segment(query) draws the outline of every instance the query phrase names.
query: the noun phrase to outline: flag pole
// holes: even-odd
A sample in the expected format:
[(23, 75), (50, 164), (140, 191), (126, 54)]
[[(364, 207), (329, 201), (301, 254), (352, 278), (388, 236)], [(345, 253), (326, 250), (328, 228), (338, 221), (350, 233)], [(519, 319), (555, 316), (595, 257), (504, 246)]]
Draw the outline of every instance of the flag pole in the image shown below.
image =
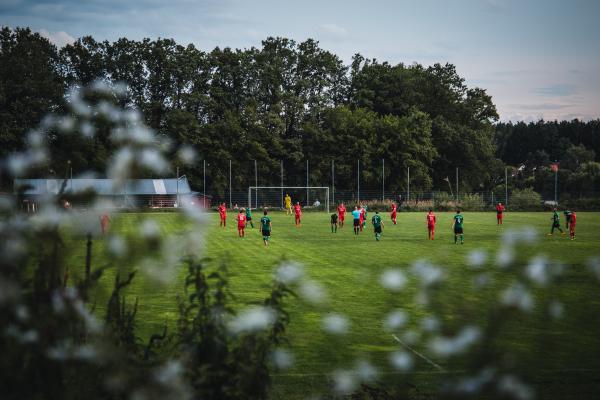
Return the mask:
[(558, 165), (556, 159), (555, 161), (554, 168), (555, 176), (555, 180), (554, 197), (554, 201), (555, 205), (558, 205), (557, 198), (557, 188), (558, 170)]

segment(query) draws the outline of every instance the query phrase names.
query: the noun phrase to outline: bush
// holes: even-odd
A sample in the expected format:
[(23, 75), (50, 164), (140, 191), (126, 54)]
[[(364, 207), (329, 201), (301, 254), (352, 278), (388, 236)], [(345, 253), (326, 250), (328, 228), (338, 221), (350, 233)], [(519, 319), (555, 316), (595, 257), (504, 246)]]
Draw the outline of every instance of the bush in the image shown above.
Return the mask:
[(525, 188), (527, 189), (519, 190), (517, 189), (513, 191), (509, 199), (509, 206), (511, 210), (516, 211), (538, 211), (542, 209), (542, 199), (540, 194), (536, 192), (531, 188)]
[(434, 207), (437, 211), (450, 211), (456, 209), (457, 205), (455, 198), (446, 192), (440, 192), (435, 195), (433, 203)]
[(463, 196), (459, 201), (459, 206), (462, 210), (473, 211), (484, 211), (485, 205), (482, 198), (479, 194), (475, 193), (476, 194), (468, 194)]

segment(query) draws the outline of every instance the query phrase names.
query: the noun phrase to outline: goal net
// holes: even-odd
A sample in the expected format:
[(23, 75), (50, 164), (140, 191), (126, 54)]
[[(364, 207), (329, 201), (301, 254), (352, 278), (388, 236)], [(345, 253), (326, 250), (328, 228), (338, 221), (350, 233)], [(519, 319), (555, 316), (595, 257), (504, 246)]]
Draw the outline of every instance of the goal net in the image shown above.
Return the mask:
[(267, 207), (272, 208), (284, 208), (284, 200), (286, 195), (291, 196), (292, 205), (299, 202), (303, 208), (312, 208), (322, 210), (329, 212), (329, 205), (330, 201), (329, 194), (329, 187), (264, 187), (250, 186), (248, 189), (248, 207), (252, 209)]

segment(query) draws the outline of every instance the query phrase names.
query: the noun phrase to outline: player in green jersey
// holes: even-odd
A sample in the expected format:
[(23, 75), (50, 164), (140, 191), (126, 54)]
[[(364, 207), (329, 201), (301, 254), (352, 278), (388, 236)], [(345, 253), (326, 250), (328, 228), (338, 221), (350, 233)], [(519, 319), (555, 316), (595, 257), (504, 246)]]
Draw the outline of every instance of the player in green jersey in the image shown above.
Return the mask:
[(250, 224), (253, 229), (254, 227), (252, 220), (252, 213), (249, 207), (246, 210), (246, 226), (248, 223)]
[(555, 207), (553, 211), (553, 215), (551, 218), (552, 222), (551, 231), (548, 235), (548, 236), (552, 236), (554, 232), (555, 229), (558, 229), (561, 233), (561, 235), (565, 235), (565, 233), (560, 226), (560, 217), (558, 213), (556, 208)]
[(267, 216), (268, 212), (265, 208), (264, 213), (264, 214), (260, 221), (261, 225), (261, 230), (263, 238), (264, 244), (266, 246), (268, 246), (270, 235), (271, 235), (272, 225), (270, 217)]
[(459, 209), (456, 209), (456, 214), (453, 218), (453, 223), (452, 228), (454, 232), (454, 243), (457, 244), (459, 234), (460, 236), (460, 244), (464, 244), (463, 222), (463, 217)]
[(337, 233), (338, 219), (338, 215), (337, 213), (333, 213), (332, 215), (331, 213), (331, 232), (333, 233)]
[(375, 237), (377, 241), (379, 241), (381, 237), (382, 231), (384, 224), (380, 216), (379, 215), (378, 211), (375, 211), (375, 215), (372, 218), (372, 222), (374, 229)]

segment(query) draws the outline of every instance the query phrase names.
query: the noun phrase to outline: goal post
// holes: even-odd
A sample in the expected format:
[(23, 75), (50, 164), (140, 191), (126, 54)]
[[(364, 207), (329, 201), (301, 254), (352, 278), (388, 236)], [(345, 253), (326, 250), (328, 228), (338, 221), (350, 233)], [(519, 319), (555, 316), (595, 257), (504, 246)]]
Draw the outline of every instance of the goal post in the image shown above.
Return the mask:
[(286, 193), (290, 194), (293, 203), (300, 202), (305, 207), (314, 207), (314, 201), (311, 205), (307, 203), (310, 193), (310, 199), (318, 200), (321, 206), (329, 213), (330, 207), (330, 188), (326, 186), (319, 187), (301, 186), (248, 186), (248, 208), (271, 207), (284, 208), (283, 197)]

